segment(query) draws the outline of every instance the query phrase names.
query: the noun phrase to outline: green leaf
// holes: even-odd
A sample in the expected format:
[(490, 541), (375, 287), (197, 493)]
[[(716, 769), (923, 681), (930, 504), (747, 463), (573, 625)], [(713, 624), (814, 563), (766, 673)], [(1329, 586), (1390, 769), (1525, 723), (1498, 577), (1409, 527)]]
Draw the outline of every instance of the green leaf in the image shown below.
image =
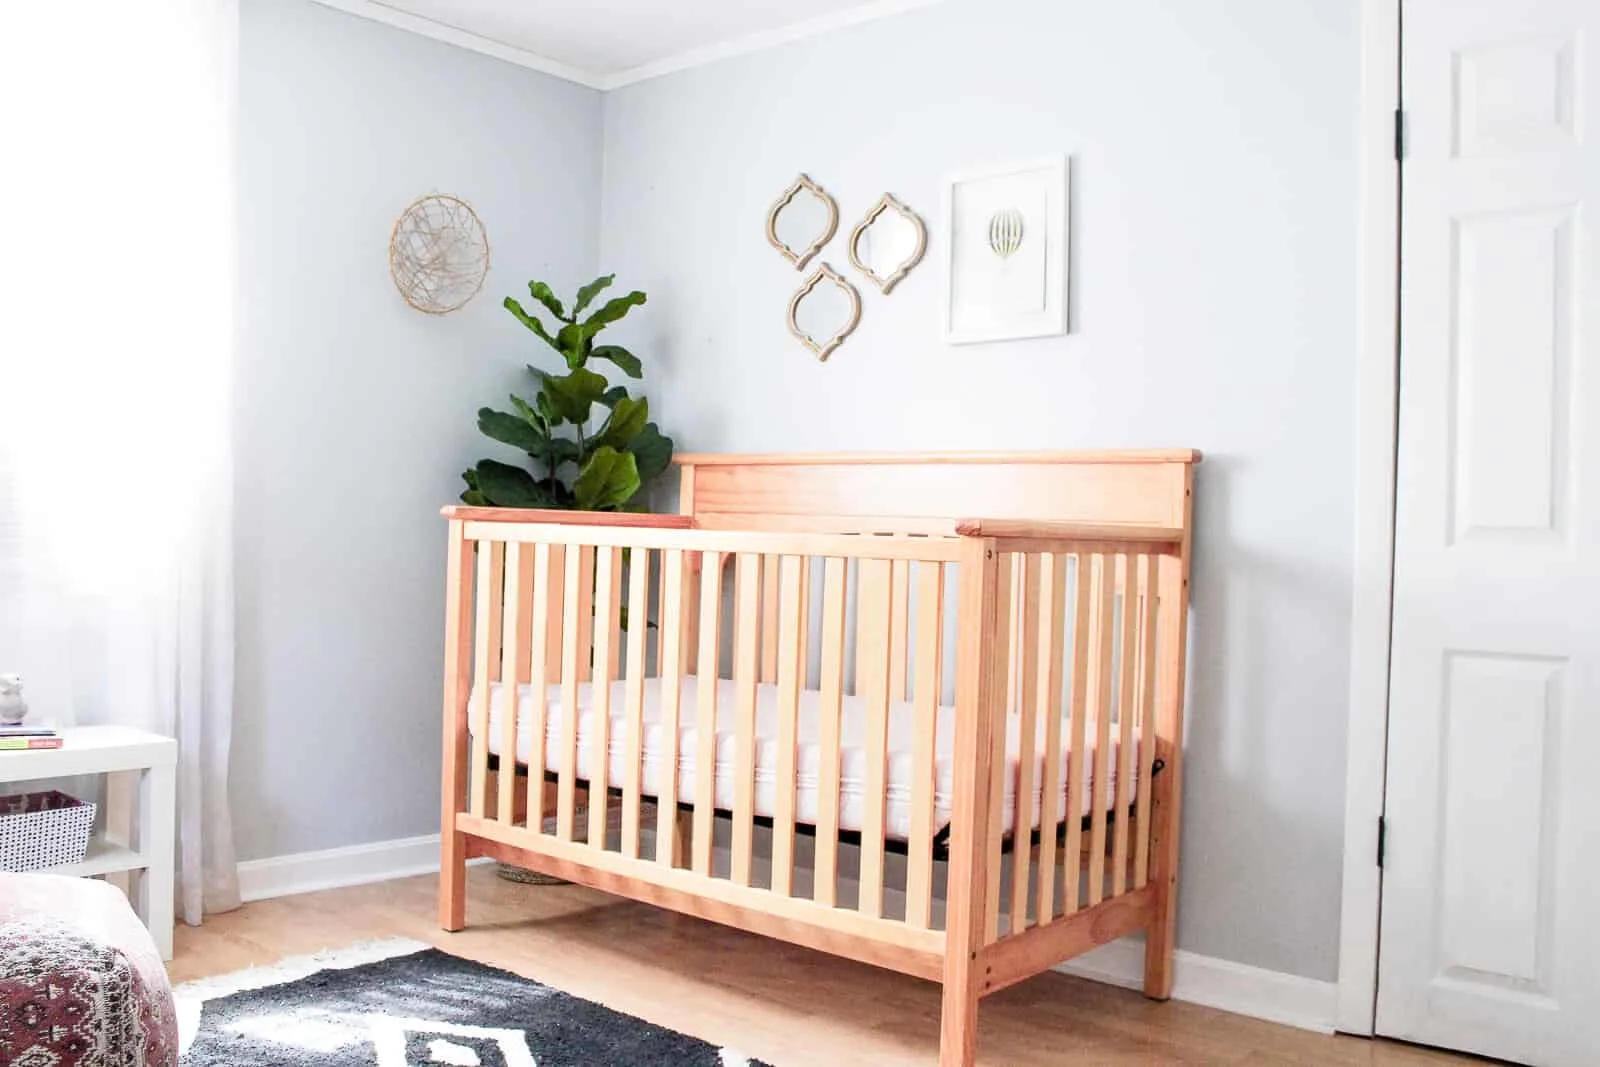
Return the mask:
[(632, 308), (646, 303), (646, 294), (640, 291), (634, 291), (625, 296), (612, 299), (585, 321), (584, 325), (591, 337), (609, 324), (622, 319)]
[(620, 346), (610, 345), (595, 346), (589, 354), (590, 358), (604, 359), (613, 363), (631, 378), (638, 379), (642, 377), (642, 363), (639, 358)]
[(641, 432), (648, 421), (648, 400), (628, 397), (618, 401), (609, 417), (593, 441), (595, 447), (608, 446), (621, 450), (627, 448), (631, 441)]
[(553, 348), (560, 348), (556, 340), (537, 317), (530, 314), (512, 297), (505, 297), (504, 306), (528, 329), (533, 332)]
[(568, 321), (575, 321), (600, 293), (615, 282), (615, 274), (600, 277), (580, 288), (572, 313), (573, 319)]
[(657, 425), (652, 422), (646, 424), (628, 446), (635, 457), (638, 472), (642, 483), (647, 483), (665, 472), (669, 468), (674, 446), (673, 441), (661, 433)]
[(492, 506), (505, 507), (536, 508), (549, 507), (552, 501), (544, 486), (535, 479), (526, 469), (492, 460), (484, 460), (477, 463), (476, 472), (479, 492)]
[(609, 408), (614, 408), (619, 401), (630, 396), (627, 387), (619, 385), (610, 389), (600, 398), (599, 402)]
[(576, 370), (584, 367), (591, 353), (592, 344), (591, 335), (587, 327), (573, 324), (563, 327), (557, 336), (557, 344), (569, 369)]
[[(581, 425), (589, 420), (592, 405), (601, 398), (609, 387), (607, 380), (595, 372), (579, 368), (564, 376), (550, 376), (546, 378), (540, 397), (548, 398), (549, 406), (567, 421)], [(541, 404), (541, 411), (545, 410), (545, 406)]]
[(535, 404), (539, 413), (546, 421), (549, 426), (553, 427), (562, 424), (565, 420), (559, 403), (546, 385), (535, 397)]
[(572, 321), (567, 318), (561, 302), (546, 283), (530, 281), (528, 286), (530, 295), (547, 309), (558, 319), (564, 321)]
[(580, 473), (573, 487), (578, 506), (585, 510), (608, 510), (616, 508), (627, 502), (638, 490), (641, 485), (634, 456), (604, 445), (595, 451)]
[(548, 453), (540, 458), (549, 458), (558, 466), (563, 463), (576, 462), (582, 459), (578, 444), (573, 440), (566, 438), (552, 438), (549, 442)]
[(478, 427), (481, 432), (492, 439), (538, 456), (544, 452), (549, 435), (524, 417), (484, 407), (478, 411)]
[(511, 402), (523, 419), (540, 432), (542, 437), (548, 437), (549, 426), (546, 417), (520, 397), (513, 394), (510, 398)]
[(478, 489), (477, 471), (468, 469), (461, 475), (468, 488), (459, 495), (462, 502), (473, 506), (487, 506), (487, 501)]

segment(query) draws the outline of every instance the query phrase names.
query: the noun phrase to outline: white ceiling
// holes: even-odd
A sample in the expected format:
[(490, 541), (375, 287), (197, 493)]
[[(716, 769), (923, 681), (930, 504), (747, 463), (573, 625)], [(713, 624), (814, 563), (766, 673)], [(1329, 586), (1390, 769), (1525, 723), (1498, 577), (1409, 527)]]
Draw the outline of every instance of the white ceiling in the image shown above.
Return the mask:
[(329, 5), (504, 58), (604, 89), (921, 6), (938, 0), (320, 0)]

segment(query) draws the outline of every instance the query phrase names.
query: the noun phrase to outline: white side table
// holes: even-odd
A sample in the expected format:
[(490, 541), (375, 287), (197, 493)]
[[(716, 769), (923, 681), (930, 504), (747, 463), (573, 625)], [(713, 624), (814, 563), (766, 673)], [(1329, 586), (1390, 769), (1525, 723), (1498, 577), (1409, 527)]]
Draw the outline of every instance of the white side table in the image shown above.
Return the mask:
[(151, 933), (164, 959), (171, 960), (174, 916), (176, 741), (148, 732), (114, 725), (62, 729), (63, 747), (54, 750), (0, 751), (0, 783), (100, 774), (106, 775), (104, 831), (92, 837), (84, 862), (50, 869), (46, 872), (83, 877), (133, 875), (130, 901)]

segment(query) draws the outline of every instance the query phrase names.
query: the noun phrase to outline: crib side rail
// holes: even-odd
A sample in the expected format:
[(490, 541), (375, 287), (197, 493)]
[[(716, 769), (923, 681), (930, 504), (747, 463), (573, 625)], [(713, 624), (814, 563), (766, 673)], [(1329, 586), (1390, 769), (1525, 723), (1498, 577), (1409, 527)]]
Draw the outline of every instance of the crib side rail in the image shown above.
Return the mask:
[[(682, 522), (608, 523), (583, 513), (558, 522), (516, 513), (479, 514), (453, 513), (445, 720), (445, 835), (466, 833), (482, 852), (519, 849), (529, 865), (633, 896), (927, 977), (938, 978), (945, 937), (933, 919), (934, 723), (950, 664), (941, 669), (944, 588), (963, 543), (949, 537), (697, 530)], [(901, 861), (889, 859), (890, 699), (914, 701), (929, 730), (919, 737), (909, 830), (923, 842)], [(860, 806), (841, 806), (846, 747), (865, 752)], [(801, 768), (802, 692), (813, 726), (812, 767)], [(914, 691), (907, 688), (907, 641), (923, 651)], [(901, 863), (911, 866), (915, 904), (901, 905)], [(802, 770), (821, 779), (800, 812)], [(859, 872), (842, 871), (840, 857), (859, 843)]]
[[(963, 520), (958, 527), (972, 545), (982, 545), (993, 576), (994, 621), (966, 637), (970, 661), (984, 660), (978, 689), (964, 693), (957, 729), (972, 748), (991, 747), (978, 766), (991, 770), (988, 793), (953, 826), (952, 863), (963, 862), (983, 874), (968, 915), (950, 915), (951, 938), (961, 930), (984, 965), (979, 991), (993, 992), (1106, 941), (1159, 924), (1176, 867), (1177, 784), (1181, 758), (1183, 632), (1187, 613), (1187, 529)], [(1008, 729), (1018, 750), (1006, 758)]]
[[(452, 513), (446, 639), (444, 832), (448, 849), (464, 830), (486, 850), (511, 847), (565, 877), (927, 977), (940, 977), (947, 950), (985, 960), (984, 992), (1038, 971), (1037, 962), (1088, 935), (1103, 941), (1147, 923), (1164, 862), (1158, 764), (1174, 767), (1182, 749), (1164, 725), (1172, 716), (1173, 621), (1181, 618), (1186, 542), (1167, 529), (970, 521), (968, 535), (938, 536), (695, 529), (677, 515), (658, 523), (459, 509)], [(912, 721), (910, 752), (892, 749), (892, 722)], [(815, 724), (804, 768), (798, 726), (806, 714)], [(1022, 752), (1008, 760), (1007, 730), (1021, 739)], [(588, 707), (587, 726), (563, 709)]]

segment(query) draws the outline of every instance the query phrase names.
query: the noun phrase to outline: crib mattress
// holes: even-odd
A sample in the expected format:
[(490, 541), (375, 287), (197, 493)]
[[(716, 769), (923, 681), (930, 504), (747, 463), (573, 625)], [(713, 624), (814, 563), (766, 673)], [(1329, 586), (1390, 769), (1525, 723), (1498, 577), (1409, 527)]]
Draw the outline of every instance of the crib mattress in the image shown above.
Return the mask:
[[(902, 842), (910, 837), (916, 710), (911, 703), (892, 703), (889, 714), (886, 834)], [(839, 814), (841, 830), (860, 831), (865, 822), (867, 771), (865, 700), (845, 694), (842, 707)], [(821, 693), (802, 690), (797, 721), (798, 749), (795, 809), (797, 822), (815, 825), (819, 814)], [(779, 718), (778, 686), (760, 683), (756, 692), (755, 814), (771, 818), (776, 813)], [(721, 810), (733, 809), (738, 762), (735, 726), (739, 694), (734, 680), (718, 679), (714, 803)], [(663, 784), (662, 758), (665, 747), (661, 679), (650, 678), (643, 685), (644, 740), (641, 757), (641, 791), (647, 797), (658, 796)], [(698, 782), (698, 679), (690, 675), (682, 678), (677, 774), (679, 800), (693, 800)], [(938, 707), (934, 782), (935, 834), (949, 824), (953, 802), (954, 708)], [(607, 770), (612, 787), (625, 782), (627, 761), (625, 682), (611, 684)], [(587, 683), (577, 687), (578, 776), (590, 777), (595, 741), (594, 687)], [(1013, 828), (1021, 759), (1021, 729), (1017, 716), (1008, 716), (1006, 773), (1004, 779), (1003, 826)], [(548, 691), (545, 771), (559, 771), (565, 715), (559, 684)], [(526, 767), (532, 755), (532, 687), (518, 685), (516, 761)], [(1039, 828), (1046, 765), (1043, 723), (1037, 733), (1031, 802), (1031, 827)], [(502, 683), (492, 683), (488, 733), (489, 751), (501, 757), (504, 704)], [(1065, 810), (1070, 738), (1063, 738), (1060, 771), (1054, 784), (1057, 816)], [(1089, 737), (1079, 811), (1090, 811), (1095, 743)], [(1115, 805), (1119, 739), (1112, 735), (1108, 757), (1107, 807)]]

